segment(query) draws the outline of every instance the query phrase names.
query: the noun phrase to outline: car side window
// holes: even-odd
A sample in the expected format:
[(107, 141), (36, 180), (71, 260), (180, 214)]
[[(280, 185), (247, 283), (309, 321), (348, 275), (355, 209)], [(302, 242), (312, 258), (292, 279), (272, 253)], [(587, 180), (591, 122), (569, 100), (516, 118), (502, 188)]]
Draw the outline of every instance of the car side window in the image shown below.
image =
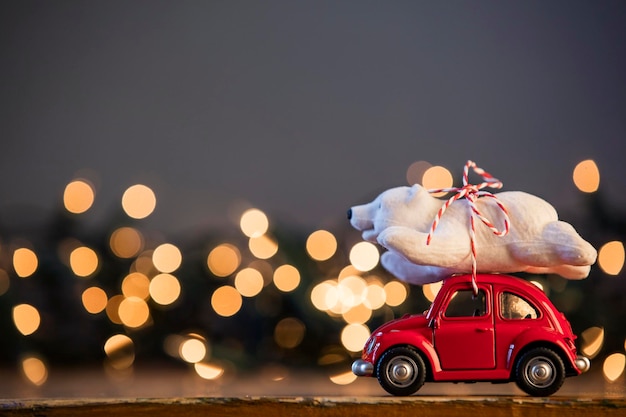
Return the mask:
[(469, 289), (465, 290), (458, 290), (452, 295), (444, 314), (445, 317), (479, 317), (487, 314), (486, 301), (486, 295), (484, 290), (479, 290), (478, 295), (474, 297), (473, 290)]
[(514, 320), (523, 319), (537, 319), (539, 316), (538, 309), (529, 302), (516, 294), (509, 292), (504, 292), (500, 294), (500, 313), (502, 318)]

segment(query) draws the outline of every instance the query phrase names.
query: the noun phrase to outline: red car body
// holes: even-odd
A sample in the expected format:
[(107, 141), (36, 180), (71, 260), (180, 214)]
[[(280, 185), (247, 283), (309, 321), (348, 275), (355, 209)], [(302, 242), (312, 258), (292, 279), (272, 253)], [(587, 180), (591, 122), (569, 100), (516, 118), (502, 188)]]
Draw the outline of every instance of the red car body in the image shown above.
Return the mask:
[(576, 337), (563, 313), (558, 311), (540, 288), (525, 280), (505, 275), (479, 274), (477, 278), (478, 294), (473, 293), (470, 275), (455, 276), (446, 279), (429, 310), (423, 314), (407, 316), (388, 322), (374, 331), (366, 343), (361, 358), (353, 363), (352, 369), (356, 375), (377, 377), (382, 387), (393, 395), (409, 395), (417, 391), (425, 381), (440, 382), (472, 382), (481, 381), (502, 382), (515, 381), (522, 390), (532, 396), (547, 396), (559, 390), (565, 377), (578, 375), (590, 368), (588, 359), (577, 355), (574, 341)]

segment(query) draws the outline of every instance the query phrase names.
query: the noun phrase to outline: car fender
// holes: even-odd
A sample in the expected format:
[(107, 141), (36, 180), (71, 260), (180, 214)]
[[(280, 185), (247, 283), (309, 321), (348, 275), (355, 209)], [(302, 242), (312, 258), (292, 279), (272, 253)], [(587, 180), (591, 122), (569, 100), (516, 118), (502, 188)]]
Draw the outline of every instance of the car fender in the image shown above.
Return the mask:
[(562, 335), (555, 331), (549, 328), (530, 328), (519, 334), (512, 342), (508, 349), (506, 366), (508, 370), (511, 370), (520, 354), (526, 347), (532, 344), (537, 345), (537, 344), (552, 345), (557, 347), (561, 352), (556, 353), (563, 353), (567, 358), (569, 362), (565, 364), (576, 368), (575, 361), (576, 357), (572, 353), (571, 349), (563, 339)]
[(430, 341), (422, 335), (413, 331), (392, 331), (386, 334), (378, 341), (379, 345), (376, 349), (376, 352), (372, 358), (374, 363), (378, 361), (384, 352), (393, 347), (398, 346), (411, 346), (420, 352), (428, 362), (433, 374), (441, 371), (441, 365), (437, 354), (434, 347)]

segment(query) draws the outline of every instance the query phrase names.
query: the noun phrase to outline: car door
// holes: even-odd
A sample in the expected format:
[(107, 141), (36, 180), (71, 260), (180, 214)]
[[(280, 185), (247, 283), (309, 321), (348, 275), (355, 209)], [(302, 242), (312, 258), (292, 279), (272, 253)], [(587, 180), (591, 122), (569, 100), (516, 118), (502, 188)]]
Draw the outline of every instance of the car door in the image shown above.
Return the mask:
[(434, 345), (439, 357), (441, 365), (444, 370), (485, 369), (495, 369), (495, 341), (493, 305), (490, 285), (481, 284), (479, 288), (478, 296), (474, 296), (472, 288), (468, 286), (459, 286), (450, 290), (441, 308), (433, 330)]

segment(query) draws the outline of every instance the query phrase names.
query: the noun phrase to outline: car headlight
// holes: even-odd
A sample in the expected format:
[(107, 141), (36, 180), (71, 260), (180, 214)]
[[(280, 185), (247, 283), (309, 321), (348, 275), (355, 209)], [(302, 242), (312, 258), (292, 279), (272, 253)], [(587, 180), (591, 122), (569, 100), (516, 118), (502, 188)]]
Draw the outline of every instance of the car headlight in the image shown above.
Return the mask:
[(366, 355), (370, 355), (376, 343), (376, 338), (375, 336), (371, 336), (366, 343), (364, 350), (364, 352)]

